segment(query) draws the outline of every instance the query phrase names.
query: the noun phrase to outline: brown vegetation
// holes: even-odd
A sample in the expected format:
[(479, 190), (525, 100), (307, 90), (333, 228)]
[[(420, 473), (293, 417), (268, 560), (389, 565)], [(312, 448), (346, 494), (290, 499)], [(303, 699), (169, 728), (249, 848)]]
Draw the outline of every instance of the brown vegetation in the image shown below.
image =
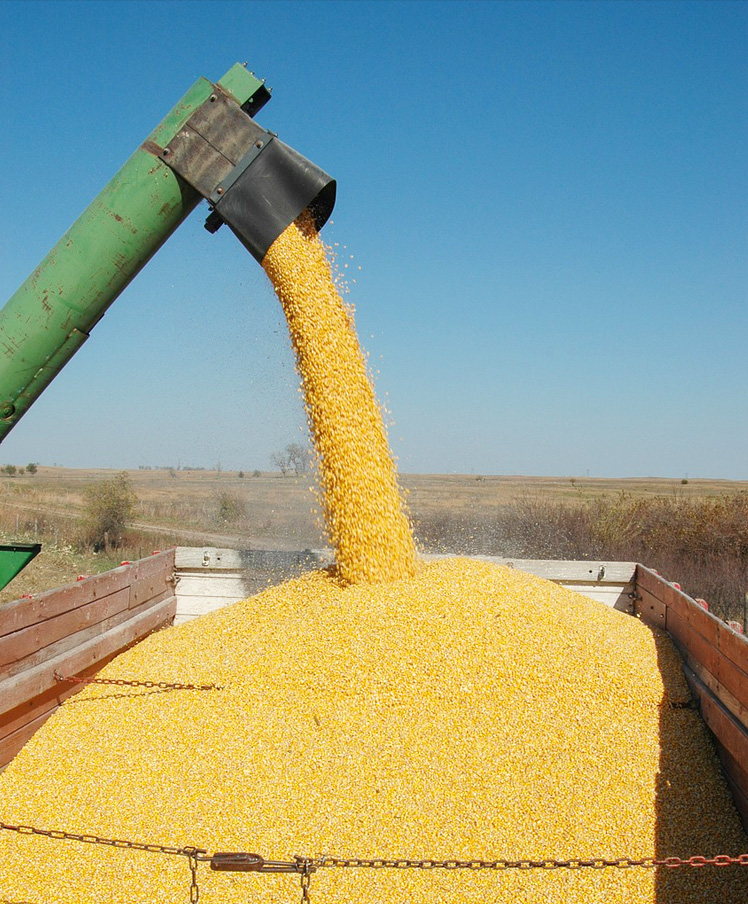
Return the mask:
[(417, 533), (424, 547), (433, 552), (456, 552), (521, 558), (638, 561), (677, 581), (690, 596), (705, 598), (717, 616), (745, 623), (748, 586), (748, 493), (744, 490), (727, 494), (687, 498), (682, 495), (636, 496), (626, 492), (603, 496), (580, 497), (575, 500), (562, 500), (529, 491), (492, 513), (475, 511), (456, 516), (448, 511), (418, 519)]
[[(691, 596), (704, 597), (717, 615), (743, 621), (748, 574), (748, 482), (643, 479), (618, 480), (452, 475), (409, 475), (402, 478), (420, 547), (424, 550), (534, 558), (637, 560), (680, 583)], [(310, 476), (298, 477), (265, 472), (239, 478), (238, 473), (201, 470), (135, 470), (127, 473), (138, 504), (116, 551), (93, 553), (83, 540), (81, 531), (87, 487), (111, 478), (115, 472), (40, 467), (34, 477), (0, 478), (0, 534), (7, 539), (40, 539), (43, 552), (0, 595), (1, 601), (73, 581), (79, 573), (94, 573), (174, 544), (299, 549), (326, 546)]]

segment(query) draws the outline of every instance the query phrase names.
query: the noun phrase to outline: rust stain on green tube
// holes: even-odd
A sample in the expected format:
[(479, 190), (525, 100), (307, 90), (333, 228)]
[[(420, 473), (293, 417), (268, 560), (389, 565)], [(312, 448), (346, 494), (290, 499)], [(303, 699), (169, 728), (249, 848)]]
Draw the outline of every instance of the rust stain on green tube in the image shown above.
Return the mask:
[[(200, 78), (133, 154), (0, 311), (0, 437), (1, 441), (82, 344), (110, 305), (199, 202), (201, 197), (155, 155), (170, 141), (196, 109), (209, 98), (215, 87), (208, 79)], [(263, 83), (238, 63), (217, 83), (240, 105), (245, 103)]]

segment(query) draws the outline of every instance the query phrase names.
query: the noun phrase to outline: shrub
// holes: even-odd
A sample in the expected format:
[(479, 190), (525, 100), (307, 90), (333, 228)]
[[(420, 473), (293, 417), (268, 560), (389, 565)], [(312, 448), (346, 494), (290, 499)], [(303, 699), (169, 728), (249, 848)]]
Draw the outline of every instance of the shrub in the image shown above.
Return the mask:
[(694, 500), (676, 497), (633, 498), (625, 494), (567, 502), (555, 501), (541, 495), (526, 494), (489, 516), (479, 512), (457, 515), (447, 512), (416, 520), (416, 529), (420, 543), (427, 551), (490, 555), (517, 558), (637, 561), (680, 583), (689, 595), (706, 599), (716, 616), (743, 620), (748, 586), (748, 493), (742, 492)]
[(215, 494), (215, 508), (214, 521), (217, 525), (222, 526), (236, 523), (246, 517), (246, 506), (244, 501), (239, 497), (229, 492), (223, 491)]
[(138, 500), (131, 486), (129, 476), (124, 471), (111, 478), (94, 484), (86, 489), (83, 519), (83, 539), (86, 544), (93, 547), (95, 551), (106, 550), (120, 545), (127, 522), (131, 517)]

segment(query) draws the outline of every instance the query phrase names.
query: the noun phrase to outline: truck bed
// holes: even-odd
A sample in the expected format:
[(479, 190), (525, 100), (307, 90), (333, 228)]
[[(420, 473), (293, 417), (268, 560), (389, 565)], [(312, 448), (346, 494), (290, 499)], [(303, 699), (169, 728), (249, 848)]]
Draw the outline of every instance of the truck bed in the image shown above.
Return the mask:
[[(156, 629), (193, 618), (247, 597), (306, 570), (328, 566), (332, 559), (330, 550), (271, 551), (222, 549), (210, 547), (178, 547), (110, 571), (0, 608), (0, 770), (8, 763), (58, 706), (80, 686), (57, 678), (91, 676), (115, 656)], [(483, 559), (538, 575), (638, 618), (657, 630), (667, 631), (680, 651), (693, 697), (711, 733), (738, 810), (748, 832), (748, 639), (652, 570), (633, 562), (504, 559), (478, 556)]]

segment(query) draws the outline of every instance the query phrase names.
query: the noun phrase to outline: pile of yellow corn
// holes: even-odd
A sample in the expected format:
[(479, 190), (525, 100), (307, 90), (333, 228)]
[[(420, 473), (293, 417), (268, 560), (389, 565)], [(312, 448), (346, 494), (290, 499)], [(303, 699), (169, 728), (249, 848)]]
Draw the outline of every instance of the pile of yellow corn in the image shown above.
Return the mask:
[[(0, 777), (2, 820), (160, 844), (258, 852), (268, 859), (290, 860), (295, 855), (431, 858), (541, 858), (638, 857), (740, 852), (747, 845), (698, 713), (668, 705), (689, 698), (671, 643), (633, 619), (543, 580), (491, 564), (455, 559), (422, 566), (413, 579), (347, 587), (326, 572), (313, 573), (211, 615), (152, 636), (106, 668), (109, 677), (224, 685), (223, 691), (178, 691), (92, 686), (67, 702)], [(323, 870), (312, 876), (312, 901), (321, 904), (401, 904), (424, 901), (641, 904), (743, 904), (748, 898), (748, 869), (731, 867), (671, 870), (628, 869), (484, 872)], [(0, 833), (0, 901), (36, 904), (180, 904), (189, 900), (189, 873), (184, 859)], [(202, 904), (299, 902), (299, 877), (213, 873), (203, 864), (198, 875)]]
[[(748, 846), (700, 717), (682, 704), (690, 697), (671, 643), (636, 620), (535, 577), (464, 558), (417, 566), (380, 417), (347, 310), (337, 295), (319, 242), (303, 223), (288, 228), (264, 262), (286, 310), (302, 374), (338, 568), (304, 576), (194, 622), (155, 634), (108, 665), (104, 677), (223, 686), (219, 691), (92, 686), (66, 702), (0, 777), (0, 821), (76, 833), (214, 851), (249, 851), (286, 862), (295, 856), (432, 859), (517, 859), (638, 858), (742, 853)], [(403, 904), (421, 901), (532, 904), (743, 904), (748, 898), (748, 868), (600, 869), (483, 871), (322, 869), (311, 877), (311, 900), (320, 904)], [(0, 831), (0, 904), (175, 904), (190, 901), (190, 873), (185, 858)], [(299, 876), (212, 872), (202, 863), (197, 874), (201, 904), (281, 904), (300, 900)]]

